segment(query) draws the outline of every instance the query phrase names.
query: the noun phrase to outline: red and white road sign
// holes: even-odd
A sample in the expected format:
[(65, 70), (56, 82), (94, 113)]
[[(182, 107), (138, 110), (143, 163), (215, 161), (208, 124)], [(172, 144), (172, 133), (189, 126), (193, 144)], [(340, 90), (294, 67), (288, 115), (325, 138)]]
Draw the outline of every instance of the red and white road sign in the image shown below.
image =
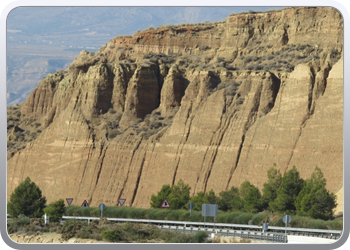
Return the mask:
[(89, 207), (89, 206), (86, 200), (85, 199), (81, 206), (82, 207)]
[(171, 207), (168, 201), (166, 200), (168, 199), (165, 199), (162, 204), (161, 207), (162, 208), (170, 208)]
[(119, 199), (119, 203), (122, 207), (124, 203), (125, 203), (126, 199)]
[(66, 198), (66, 200), (68, 204), (68, 206), (70, 206), (73, 200), (73, 198)]

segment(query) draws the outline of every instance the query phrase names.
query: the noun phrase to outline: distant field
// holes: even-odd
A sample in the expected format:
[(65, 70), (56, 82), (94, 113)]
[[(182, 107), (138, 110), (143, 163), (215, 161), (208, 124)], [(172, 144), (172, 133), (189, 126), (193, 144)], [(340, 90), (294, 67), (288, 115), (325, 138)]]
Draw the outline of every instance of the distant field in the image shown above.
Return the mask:
[(21, 103), (26, 100), (27, 97), (30, 93), (40, 82), (43, 76), (45, 76), (49, 73), (55, 72), (61, 69), (66, 69), (82, 49), (69, 49), (56, 46), (40, 45), (18, 44), (7, 44), (7, 101), (8, 105), (13, 105), (17, 103)]
[(70, 58), (72, 61), (74, 58), (83, 48), (70, 50), (70, 49), (58, 46), (41, 45), (19, 44), (8, 44), (7, 47), (7, 56), (13, 55), (17, 55), (28, 56), (28, 55), (39, 56), (51, 57), (56, 58), (56, 57), (65, 58)]

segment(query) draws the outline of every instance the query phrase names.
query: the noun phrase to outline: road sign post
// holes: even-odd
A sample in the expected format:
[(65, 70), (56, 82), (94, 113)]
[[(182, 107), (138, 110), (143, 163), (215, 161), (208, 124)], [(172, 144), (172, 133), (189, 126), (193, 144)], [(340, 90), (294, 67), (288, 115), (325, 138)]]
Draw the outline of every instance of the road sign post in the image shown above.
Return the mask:
[(202, 215), (204, 218), (204, 228), (205, 226), (206, 216), (210, 216), (214, 217), (214, 230), (215, 228), (215, 218), (218, 214), (218, 205), (216, 204), (202, 204)]
[(267, 231), (268, 229), (268, 223), (264, 221), (263, 220), (262, 227), (262, 231), (263, 233)]
[(189, 202), (188, 207), (190, 210), (190, 214), (191, 216), (191, 212), (194, 207), (194, 204), (192, 203), (190, 203)]
[(287, 224), (290, 223), (291, 219), (292, 218), (288, 215), (284, 215), (282, 219), (282, 220), (285, 224), (285, 243), (287, 243)]
[(101, 203), (99, 206), (99, 208), (101, 211), (101, 219), (103, 215), (103, 211), (105, 208), (106, 207), (105, 204)]

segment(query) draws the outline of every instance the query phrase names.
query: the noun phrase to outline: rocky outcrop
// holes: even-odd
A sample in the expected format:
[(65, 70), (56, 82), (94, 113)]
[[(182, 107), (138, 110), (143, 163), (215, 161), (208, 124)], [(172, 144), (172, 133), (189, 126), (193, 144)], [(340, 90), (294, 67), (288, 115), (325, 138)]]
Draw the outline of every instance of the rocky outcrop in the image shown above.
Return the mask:
[(274, 165), (283, 173), (295, 165), (303, 178), (308, 178), (317, 165), (325, 175), (328, 189), (336, 193), (342, 188), (343, 152), (343, 107), (342, 20), (340, 15), (334, 8), (290, 8), (277, 12), (235, 15), (216, 25), (186, 26), (139, 32), (131, 38), (116, 38), (100, 49), (96, 55), (83, 51), (66, 71), (56, 73), (43, 80), (22, 107), (22, 118), (36, 117), (45, 121), (45, 127), (38, 137), (8, 160), (8, 197), (17, 185), (28, 176), (42, 189), (49, 202), (62, 198), (73, 198), (73, 205), (80, 205), (85, 199), (93, 207), (102, 202), (108, 205), (116, 205), (119, 198), (127, 199), (125, 205), (137, 207), (149, 207), (151, 195), (157, 193), (164, 184), (175, 184), (181, 179), (190, 185), (192, 194), (213, 189), (217, 193), (248, 180), (260, 188), (267, 179), (267, 170)]

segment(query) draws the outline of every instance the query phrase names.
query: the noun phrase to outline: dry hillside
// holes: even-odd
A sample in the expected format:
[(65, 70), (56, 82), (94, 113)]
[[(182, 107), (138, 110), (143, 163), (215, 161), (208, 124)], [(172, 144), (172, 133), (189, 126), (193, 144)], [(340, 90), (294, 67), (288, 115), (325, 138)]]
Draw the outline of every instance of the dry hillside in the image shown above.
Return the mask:
[(295, 165), (303, 178), (309, 178), (316, 165), (321, 169), (327, 180), (327, 188), (335, 193), (342, 189), (343, 182), (343, 21), (340, 13), (332, 8), (320, 7), (316, 8), (287, 8), (280, 11), (231, 15), (221, 22), (182, 26), (169, 26), (139, 32), (130, 37), (117, 37), (109, 42), (96, 53), (82, 51), (66, 70), (47, 75), (21, 106), (8, 108), (8, 197), (17, 185), (28, 176), (42, 189), (49, 202), (62, 198), (74, 198), (73, 205), (80, 205), (86, 199), (93, 207), (103, 202), (107, 205), (116, 205), (118, 198), (125, 198), (127, 206), (148, 207), (151, 195), (159, 191), (162, 185), (176, 183), (181, 179), (190, 185), (192, 194), (212, 189), (217, 193), (248, 180), (260, 188), (267, 179), (267, 170), (275, 164), (283, 173)]

